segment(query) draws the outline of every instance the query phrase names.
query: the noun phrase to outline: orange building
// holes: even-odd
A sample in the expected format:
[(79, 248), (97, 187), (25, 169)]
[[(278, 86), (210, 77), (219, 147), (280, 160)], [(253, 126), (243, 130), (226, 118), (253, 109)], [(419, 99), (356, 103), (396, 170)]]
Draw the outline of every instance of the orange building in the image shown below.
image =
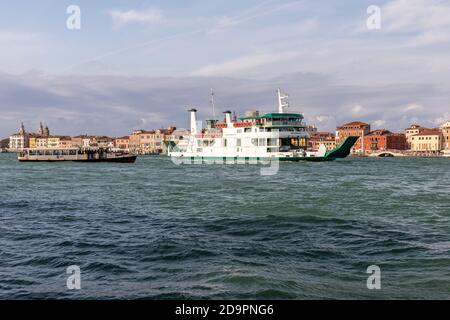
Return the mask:
[(404, 134), (397, 133), (393, 133), (385, 129), (380, 129), (370, 132), (369, 134), (364, 136), (364, 150), (367, 152), (373, 151), (396, 150), (407, 150), (407, 145), (406, 138)]
[(363, 148), (363, 144), (361, 143), (362, 137), (369, 134), (371, 130), (370, 129), (370, 124), (365, 123), (360, 121), (355, 121), (343, 125), (339, 127), (337, 127), (336, 132), (336, 144), (338, 145), (345, 140), (348, 136), (355, 136), (360, 137), (353, 147), (351, 152), (360, 152)]

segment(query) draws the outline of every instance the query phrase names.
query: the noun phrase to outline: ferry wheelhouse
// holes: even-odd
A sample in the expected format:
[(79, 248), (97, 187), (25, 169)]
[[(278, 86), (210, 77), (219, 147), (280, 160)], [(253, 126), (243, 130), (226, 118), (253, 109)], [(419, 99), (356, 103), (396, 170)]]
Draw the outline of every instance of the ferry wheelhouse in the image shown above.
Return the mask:
[(327, 161), (345, 157), (349, 154), (351, 148), (358, 138), (350, 137), (336, 149), (327, 151), (326, 147), (322, 144), (317, 151), (308, 150), (307, 145), (311, 127), (305, 123), (303, 115), (299, 113), (288, 113), (284, 111), (288, 104), (288, 96), (284, 94), (278, 88), (278, 112), (262, 114), (256, 111), (238, 119), (233, 119), (230, 111), (224, 112), (226, 121), (206, 120), (206, 129), (201, 129), (197, 117), (197, 109), (190, 109), (191, 119), (190, 135), (178, 143), (168, 143), (168, 155), (182, 163), (189, 163), (201, 161), (221, 163), (251, 163), (276, 159), (283, 161), (298, 161), (302, 160), (319, 161)]

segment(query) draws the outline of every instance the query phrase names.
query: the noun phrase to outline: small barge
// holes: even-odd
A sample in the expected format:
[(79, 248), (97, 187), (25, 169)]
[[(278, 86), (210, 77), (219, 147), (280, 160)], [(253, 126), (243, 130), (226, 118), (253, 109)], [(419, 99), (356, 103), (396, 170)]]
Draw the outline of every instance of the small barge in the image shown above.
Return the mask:
[(86, 162), (104, 162), (127, 163), (133, 163), (136, 161), (137, 155), (120, 151), (114, 151), (108, 148), (75, 148), (53, 149), (43, 149), (31, 148), (29, 149), (25, 149), (18, 154), (18, 161), (23, 162), (58, 162), (63, 161)]

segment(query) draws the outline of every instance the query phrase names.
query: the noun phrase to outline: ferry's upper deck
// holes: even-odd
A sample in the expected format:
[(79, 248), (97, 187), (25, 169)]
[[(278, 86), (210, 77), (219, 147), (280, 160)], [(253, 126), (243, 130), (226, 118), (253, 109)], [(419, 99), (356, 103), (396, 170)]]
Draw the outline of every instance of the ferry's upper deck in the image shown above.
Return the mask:
[(244, 122), (249, 122), (253, 124), (251, 125), (262, 127), (304, 127), (306, 126), (302, 119), (304, 119), (303, 115), (296, 113), (268, 113), (263, 115), (259, 115), (247, 116), (239, 119)]

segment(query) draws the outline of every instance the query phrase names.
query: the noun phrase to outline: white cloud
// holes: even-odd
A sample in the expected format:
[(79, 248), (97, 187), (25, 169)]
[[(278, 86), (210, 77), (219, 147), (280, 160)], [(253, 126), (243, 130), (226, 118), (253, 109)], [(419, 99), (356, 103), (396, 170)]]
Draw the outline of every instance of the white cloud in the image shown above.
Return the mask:
[(406, 32), (419, 31), (424, 31), (434, 29), (438, 29), (450, 26), (450, 21), (448, 17), (450, 13), (450, 3), (437, 0), (394, 0), (382, 7), (382, 18), (386, 26), (389, 30)]
[[(293, 111), (301, 111), (311, 124), (317, 124), (320, 131), (334, 131), (336, 125), (356, 120), (372, 123), (380, 119), (386, 120), (387, 124), (382, 126), (392, 131), (402, 130), (412, 123), (420, 121), (422, 125), (433, 126), (432, 120), (450, 118), (448, 113), (449, 97), (435, 92), (428, 86), (411, 85), (406, 89), (402, 86), (375, 87), (355, 86), (336, 86), (326, 79), (303, 74), (293, 74), (286, 77), (249, 79), (245, 78), (176, 77), (158, 78), (134, 76), (78, 76), (50, 77), (40, 74), (14, 76), (0, 73), (0, 116), (8, 119), (0, 128), (0, 138), (14, 132), (23, 120), (27, 128), (37, 126), (40, 120), (46, 122), (53, 132), (60, 134), (73, 134), (86, 133), (116, 135), (124, 135), (134, 128), (152, 129), (170, 125), (185, 127), (189, 122), (186, 112), (186, 105), (198, 105), (202, 120), (211, 112), (208, 103), (208, 90), (213, 85), (216, 89), (217, 113), (230, 107), (240, 115), (256, 106), (262, 113), (276, 110), (274, 89), (278, 86), (290, 94)], [(401, 108), (409, 105), (407, 101), (419, 101), (428, 107), (418, 113), (404, 113)], [(356, 115), (350, 112), (353, 106), (355, 110), (364, 113)], [(399, 105), (402, 107), (393, 110), (392, 105)], [(359, 105), (353, 102), (357, 95)], [(295, 106), (301, 106), (300, 110)]]
[(33, 61), (32, 68), (38, 68), (36, 62), (44, 56), (45, 56), (48, 50), (47, 45), (48, 45), (41, 35), (33, 33), (10, 31), (5, 30), (0, 32), (0, 47), (7, 49), (0, 51), (0, 70), (3, 72), (17, 72), (17, 66), (22, 66), (30, 61)]
[(268, 53), (256, 54), (244, 56), (217, 64), (211, 64), (196, 70), (191, 74), (194, 76), (222, 76), (235, 75), (240, 72), (262, 66), (263, 65), (289, 60), (297, 57), (301, 54), (298, 52), (277, 52), (273, 53)]
[(421, 105), (415, 104), (411, 104), (407, 106), (402, 109), (402, 111), (407, 112), (418, 110), (422, 109), (423, 107)]
[(151, 125), (157, 123), (166, 124), (164, 123), (169, 123), (170, 120), (162, 114), (158, 113), (151, 113), (145, 115), (147, 116), (140, 119), (142, 125), (146, 126)]
[(386, 125), (386, 121), (381, 119), (373, 121), (373, 127), (375, 127), (379, 128)]
[(423, 32), (418, 35), (411, 40), (407, 45), (413, 47), (418, 46), (425, 46), (444, 43), (450, 42), (450, 34), (443, 32), (433, 31), (431, 32)]
[(450, 113), (445, 113), (443, 116), (435, 118), (433, 121), (433, 122), (436, 126), (440, 126), (445, 123), (449, 121), (450, 121)]
[(29, 41), (36, 41), (39, 39), (38, 35), (30, 33), (15, 32), (7, 31), (0, 31), (0, 42), (19, 43), (23, 43)]
[(410, 33), (415, 34), (408, 45), (415, 46), (422, 46), (440, 43), (445, 43), (450, 41), (450, 37), (441, 30), (449, 30), (450, 26), (450, 3), (438, 0), (395, 0), (388, 3), (383, 7), (381, 12), (382, 16), (382, 28), (389, 32), (404, 33), (408, 34)]
[(114, 26), (121, 27), (127, 24), (132, 23), (148, 24), (153, 23), (161, 22), (164, 18), (163, 13), (158, 9), (152, 8), (148, 8), (141, 11), (133, 10), (123, 11), (117, 10), (113, 10), (109, 12), (110, 15), (113, 21)]
[(327, 123), (335, 119), (331, 116), (327, 115), (320, 115), (315, 117), (315, 120), (320, 123)]
[(354, 115), (358, 115), (361, 114), (365, 112), (365, 108), (359, 104), (358, 104), (351, 106), (351, 111)]

